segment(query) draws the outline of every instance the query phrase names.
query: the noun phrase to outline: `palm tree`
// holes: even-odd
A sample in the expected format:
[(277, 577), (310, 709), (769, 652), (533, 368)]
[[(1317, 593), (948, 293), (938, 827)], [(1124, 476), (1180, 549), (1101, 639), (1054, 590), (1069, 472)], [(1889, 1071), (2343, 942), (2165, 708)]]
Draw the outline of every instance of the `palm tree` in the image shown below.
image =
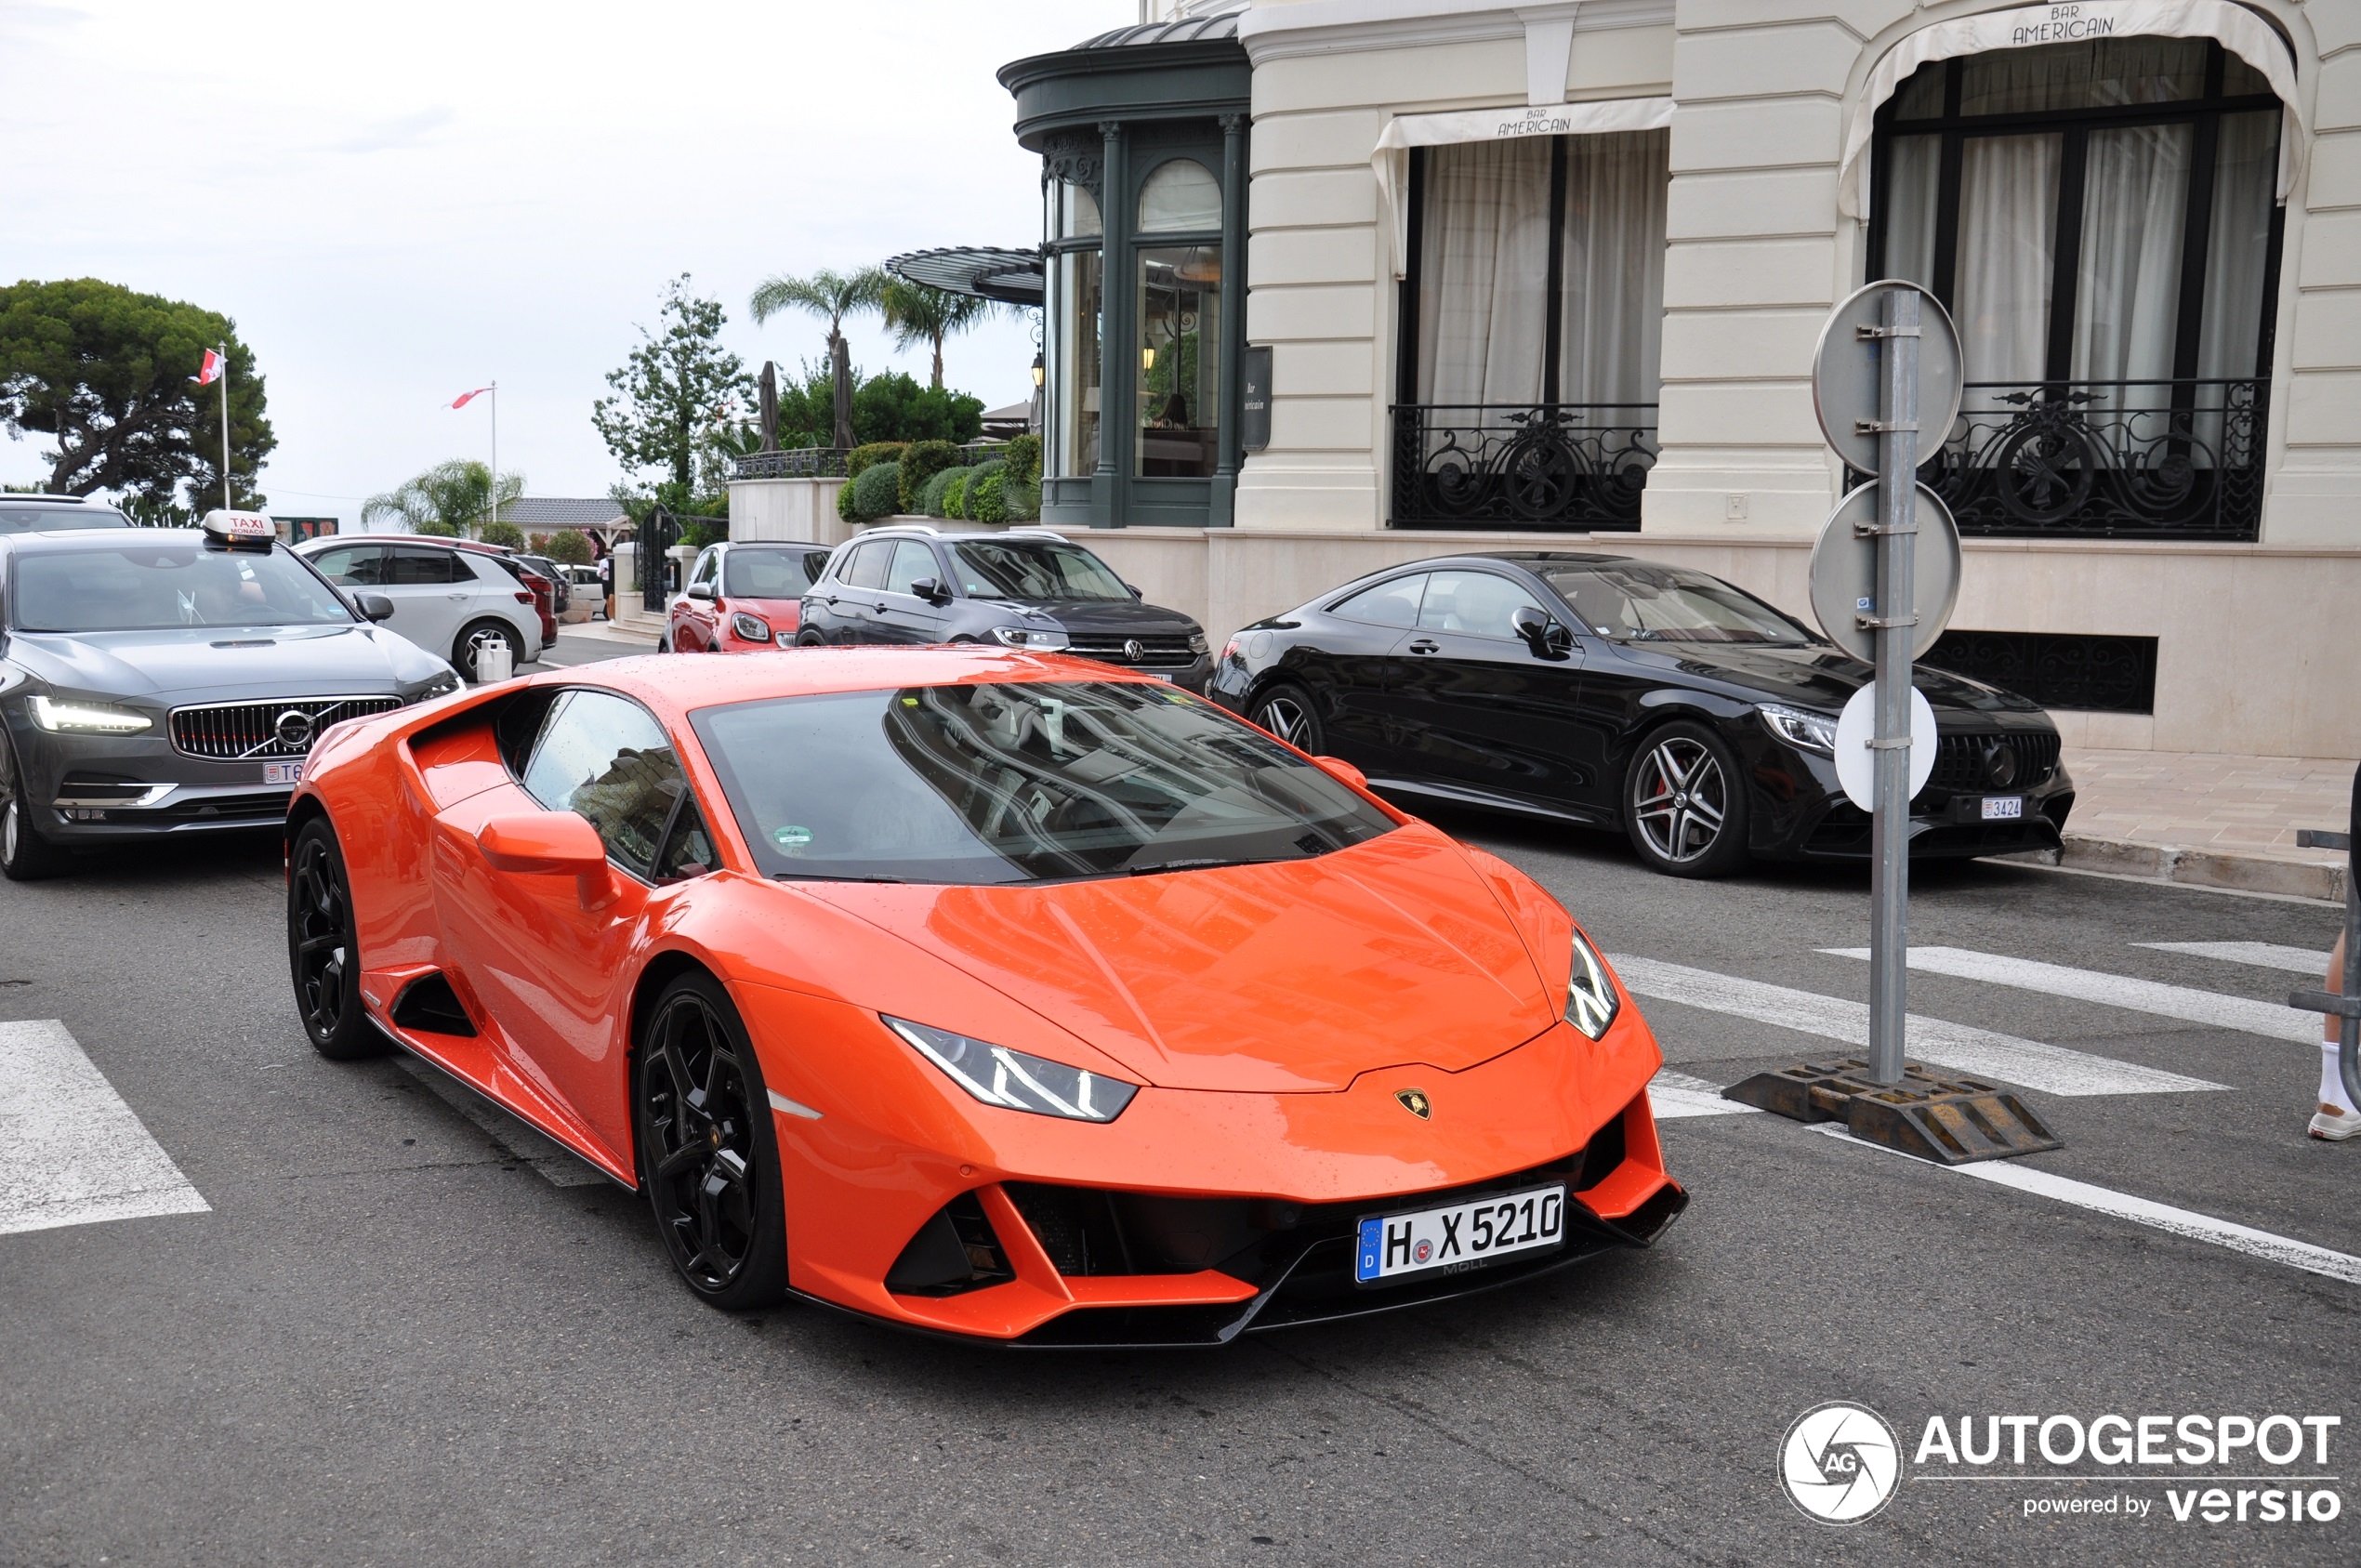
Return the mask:
[(832, 370), (834, 399), (833, 446), (848, 449), (856, 443), (851, 420), (852, 385), (848, 348), (841, 330), (846, 316), (880, 310), (889, 280), (882, 270), (872, 266), (847, 275), (823, 269), (804, 278), (781, 274), (762, 282), (752, 294), (749, 306), (757, 323), (796, 308), (828, 320), (827, 346)]
[(886, 326), (894, 333), (897, 347), (906, 349), (925, 341), (930, 346), (932, 357), (932, 386), (939, 390), (943, 385), (943, 346), (946, 336), (970, 329), (994, 315), (999, 308), (997, 302), (978, 296), (942, 289), (896, 278), (887, 283), (880, 302)]
[(392, 491), (371, 497), (363, 507), (362, 520), (369, 528), (382, 521), (398, 521), (418, 534), (461, 537), (470, 526), (491, 520), (495, 505), (505, 508), (521, 496), (525, 487), (524, 476), (514, 472), (501, 474), (495, 488), (488, 465), (472, 459), (456, 459), (439, 464), (407, 480)]

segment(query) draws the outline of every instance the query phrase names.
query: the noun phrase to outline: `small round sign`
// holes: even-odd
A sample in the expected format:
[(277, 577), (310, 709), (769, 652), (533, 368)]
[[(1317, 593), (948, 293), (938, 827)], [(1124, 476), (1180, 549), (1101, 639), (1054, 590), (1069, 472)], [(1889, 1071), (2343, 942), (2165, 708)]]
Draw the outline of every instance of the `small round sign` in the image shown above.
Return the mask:
[[(1868, 744), (1876, 731), (1876, 681), (1870, 681), (1854, 693), (1840, 715), (1834, 743), (1834, 759), (1840, 782), (1849, 800), (1865, 811), (1875, 811), (1875, 751)], [(1936, 758), (1937, 736), (1934, 718), (1927, 699), (1914, 686), (1910, 692), (1911, 734), (1908, 795), (1914, 798), (1931, 777)]]
[[(1874, 481), (1849, 493), (1832, 511), (1814, 547), (1810, 567), (1810, 597), (1814, 614), (1825, 634), (1847, 652), (1868, 663), (1875, 660), (1875, 629), (1859, 626), (1859, 617), (1883, 614), (1878, 604), (1877, 536), (1855, 534), (1856, 525), (1874, 526), (1880, 522), (1880, 487)], [(1916, 600), (1912, 658), (1923, 656), (1944, 631), (1955, 606), (1963, 565), (1957, 522), (1942, 499), (1923, 484), (1919, 486), (1912, 577)]]
[(1959, 417), (1963, 387), (1959, 338), (1948, 312), (1933, 296), (1913, 283), (1885, 279), (1865, 286), (1833, 308), (1815, 352), (1813, 382), (1815, 409), (1827, 441), (1848, 465), (1864, 473), (1876, 473), (1880, 467), (1878, 432), (1860, 430), (1856, 422), (1880, 419), (1886, 337), (1861, 336), (1863, 329), (1883, 332), (1887, 294), (1905, 289), (1919, 295), (1918, 452), (1920, 462), (1934, 454)]

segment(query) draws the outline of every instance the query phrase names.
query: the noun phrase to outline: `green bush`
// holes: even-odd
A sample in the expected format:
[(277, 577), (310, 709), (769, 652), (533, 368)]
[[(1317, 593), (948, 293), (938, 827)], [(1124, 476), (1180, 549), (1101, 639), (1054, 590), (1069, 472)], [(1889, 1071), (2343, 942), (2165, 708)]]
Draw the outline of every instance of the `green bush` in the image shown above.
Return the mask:
[(917, 514), (922, 508), (922, 498), (926, 488), (936, 473), (961, 464), (963, 459), (957, 447), (947, 441), (929, 440), (913, 442), (900, 459), (901, 488), (900, 511)]
[(841, 485), (837, 497), (837, 510), (840, 519), (848, 522), (859, 521), (855, 507), (856, 494), (854, 482), (849, 481)]
[(526, 547), (526, 541), (522, 530), (510, 520), (495, 519), (482, 523), (478, 530), (480, 539), (487, 544), (521, 551)]
[(946, 518), (949, 514), (944, 510), (946, 494), (955, 479), (964, 480), (969, 470), (962, 467), (954, 467), (940, 470), (928, 481), (919, 498), (918, 510), (931, 518)]
[(571, 566), (591, 564), (595, 555), (585, 534), (575, 530), (565, 530), (547, 535), (536, 535), (534, 542), (540, 546), (540, 552), (558, 564)]
[(854, 494), (854, 511), (859, 521), (873, 521), (893, 515), (899, 507), (899, 463), (890, 459), (868, 465), (849, 487)]
[(971, 503), (976, 492), (976, 487), (986, 478), (1004, 475), (1007, 466), (1004, 461), (996, 458), (971, 468), (968, 493)]
[(1037, 485), (1041, 476), (1042, 442), (1037, 435), (1027, 434), (1015, 438), (1009, 442), (1005, 455), (1011, 484)]
[(1006, 483), (1006, 473), (993, 473), (972, 481), (969, 503), (969, 515), (976, 520), (996, 524), (1008, 520), (1004, 494)]
[(975, 440), (981, 429), (983, 402), (970, 394), (922, 385), (904, 373), (890, 372), (861, 381), (853, 395), (852, 417), (856, 433), (866, 441), (943, 441), (958, 443)]
[(1040, 519), (1041, 491), (1037, 483), (1016, 482), (1012, 481), (1006, 485), (1003, 493), (1008, 522), (1036, 521)]
[(943, 493), (944, 518), (964, 519), (969, 515), (965, 508), (966, 494), (974, 477), (975, 469), (964, 468), (954, 471), (954, 477)]
[(900, 441), (876, 441), (854, 447), (849, 454), (846, 459), (846, 478), (855, 480), (871, 466), (889, 459), (898, 459), (905, 450), (907, 443)]

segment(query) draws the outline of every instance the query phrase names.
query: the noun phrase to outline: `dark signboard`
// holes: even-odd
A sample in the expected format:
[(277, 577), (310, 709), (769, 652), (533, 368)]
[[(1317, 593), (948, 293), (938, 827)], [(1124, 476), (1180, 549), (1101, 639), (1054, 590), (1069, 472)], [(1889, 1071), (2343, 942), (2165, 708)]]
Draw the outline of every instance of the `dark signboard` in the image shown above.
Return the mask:
[(1243, 391), (1240, 429), (1243, 449), (1257, 453), (1268, 447), (1271, 434), (1271, 404), (1270, 398), (1273, 349), (1268, 346), (1248, 346), (1243, 352)]

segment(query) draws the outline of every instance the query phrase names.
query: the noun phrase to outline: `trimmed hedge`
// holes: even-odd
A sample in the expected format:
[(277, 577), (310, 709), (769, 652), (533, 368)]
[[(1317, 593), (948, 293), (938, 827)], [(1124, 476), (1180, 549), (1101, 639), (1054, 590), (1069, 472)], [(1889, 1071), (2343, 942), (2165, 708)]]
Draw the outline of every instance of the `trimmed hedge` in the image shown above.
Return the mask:
[(849, 480), (855, 480), (870, 467), (881, 461), (899, 458), (906, 450), (908, 443), (898, 441), (880, 441), (855, 446), (846, 456), (846, 475)]
[(922, 509), (922, 498), (927, 486), (936, 473), (962, 463), (960, 450), (947, 441), (921, 441), (911, 444), (900, 458), (900, 511), (915, 514)]
[(1005, 455), (1011, 484), (1036, 486), (1041, 477), (1042, 449), (1041, 438), (1037, 435), (1026, 434), (1013, 439), (1008, 444)]
[(890, 458), (866, 466), (846, 489), (853, 497), (853, 514), (858, 521), (873, 521), (893, 515), (899, 507), (899, 463)]
[(964, 519), (968, 516), (965, 507), (966, 494), (976, 471), (971, 467), (952, 470), (953, 476), (943, 494), (943, 516), (952, 519)]
[(1004, 522), (1007, 519), (1005, 496), (1006, 473), (989, 473), (971, 482), (968, 504), (970, 516), (976, 520), (992, 523)]
[(953, 467), (937, 471), (925, 484), (917, 509), (932, 518), (945, 518), (949, 515), (944, 509), (947, 492), (956, 478), (965, 475), (968, 471), (964, 467)]

